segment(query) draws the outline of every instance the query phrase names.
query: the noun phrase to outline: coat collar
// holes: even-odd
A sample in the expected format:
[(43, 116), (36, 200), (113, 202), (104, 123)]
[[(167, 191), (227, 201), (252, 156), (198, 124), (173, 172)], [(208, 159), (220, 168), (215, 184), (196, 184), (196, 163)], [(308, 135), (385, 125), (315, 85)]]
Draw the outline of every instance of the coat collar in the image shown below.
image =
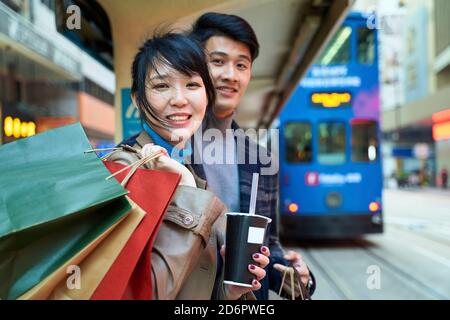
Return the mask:
[(186, 142), (185, 148), (181, 149), (171, 144), (162, 137), (152, 128), (146, 123), (143, 124), (144, 131), (148, 134), (155, 144), (165, 148), (171, 157), (177, 161), (183, 164), (185, 163), (185, 158), (192, 156), (192, 149), (190, 140)]

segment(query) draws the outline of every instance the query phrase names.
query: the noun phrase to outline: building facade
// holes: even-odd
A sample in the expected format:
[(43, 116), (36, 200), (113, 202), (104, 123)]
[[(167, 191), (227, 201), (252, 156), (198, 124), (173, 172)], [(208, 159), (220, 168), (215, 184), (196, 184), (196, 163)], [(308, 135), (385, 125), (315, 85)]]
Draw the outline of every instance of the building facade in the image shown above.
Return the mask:
[(440, 172), (445, 168), (450, 169), (450, 26), (448, 18), (450, 14), (450, 2), (443, 0), (412, 0), (394, 1), (358, 0), (354, 8), (360, 10), (376, 9), (377, 19), (376, 27), (380, 29), (380, 65), (382, 120), (382, 128), (384, 139), (384, 161), (383, 165), (385, 180), (389, 181), (394, 175), (400, 183), (408, 183), (408, 178), (412, 175), (419, 176), (420, 185), (441, 186)]
[(57, 2), (50, 0), (0, 0), (0, 126), (2, 130), (0, 137), (0, 145), (50, 129), (79, 121), (83, 126), (91, 142), (94, 147), (114, 144), (114, 102), (115, 80), (112, 68), (67, 37), (58, 30), (55, 12)]

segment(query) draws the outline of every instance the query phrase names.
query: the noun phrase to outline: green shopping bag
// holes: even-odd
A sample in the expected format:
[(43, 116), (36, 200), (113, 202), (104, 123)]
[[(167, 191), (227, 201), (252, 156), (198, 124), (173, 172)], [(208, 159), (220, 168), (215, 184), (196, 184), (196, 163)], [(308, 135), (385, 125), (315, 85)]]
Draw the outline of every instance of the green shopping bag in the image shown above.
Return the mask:
[(105, 180), (110, 173), (94, 153), (84, 153), (91, 147), (80, 124), (74, 124), (39, 134), (35, 136), (8, 144), (0, 148), (0, 299), (14, 299), (34, 286), (131, 211), (131, 207), (124, 196), (127, 192), (115, 179)]

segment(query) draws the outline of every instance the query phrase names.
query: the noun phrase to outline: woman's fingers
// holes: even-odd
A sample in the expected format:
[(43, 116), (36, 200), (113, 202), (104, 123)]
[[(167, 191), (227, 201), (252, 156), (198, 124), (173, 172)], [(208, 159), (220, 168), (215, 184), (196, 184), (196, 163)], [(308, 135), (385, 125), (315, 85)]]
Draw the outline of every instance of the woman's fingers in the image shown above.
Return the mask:
[(144, 145), (141, 150), (140, 152), (142, 156), (143, 157), (144, 157), (148, 156), (153, 149), (154, 148), (154, 144), (153, 143), (149, 143), (149, 144)]
[(256, 291), (260, 289), (261, 289), (261, 283), (257, 280), (256, 279), (252, 281), (252, 291)]
[(261, 289), (261, 284), (258, 280), (254, 279), (251, 284), (252, 286), (251, 288), (243, 287), (232, 285), (225, 285), (225, 294), (227, 299), (235, 300), (242, 296), (243, 295), (248, 293), (252, 291), (256, 291), (260, 289)]
[(254, 261), (258, 263), (261, 268), (265, 268), (270, 262), (270, 258), (262, 254), (256, 253), (252, 256), (252, 257)]
[(255, 275), (256, 280), (260, 280), (264, 278), (266, 275), (266, 271), (260, 267), (257, 266), (253, 264), (250, 264), (248, 267), (248, 269), (251, 273)]
[(194, 187), (196, 187), (196, 182), (194, 177), (192, 174), (184, 165), (169, 157), (166, 149), (160, 146), (149, 143), (149, 144), (144, 145), (140, 152), (143, 158), (156, 154), (158, 152), (164, 153), (151, 161), (147, 162), (147, 167), (152, 169), (176, 173), (181, 175), (180, 185), (184, 185)]
[(168, 154), (166, 149), (160, 146), (156, 145), (152, 144), (154, 143), (150, 143), (145, 145), (144, 145), (140, 152), (143, 157), (146, 157), (160, 151), (161, 152), (162, 152), (166, 155)]
[(220, 254), (221, 254), (223, 260), (225, 260), (225, 245), (222, 245), (220, 250)]
[(268, 257), (270, 256), (270, 251), (268, 247), (264, 246), (262, 246), (261, 249), (260, 248), (262, 254)]

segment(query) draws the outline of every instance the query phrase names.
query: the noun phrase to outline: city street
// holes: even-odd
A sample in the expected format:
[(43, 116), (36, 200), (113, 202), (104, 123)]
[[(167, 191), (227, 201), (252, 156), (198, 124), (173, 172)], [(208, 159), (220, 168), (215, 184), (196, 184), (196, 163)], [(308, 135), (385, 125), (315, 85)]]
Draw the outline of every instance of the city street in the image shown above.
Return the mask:
[(317, 300), (326, 299), (450, 299), (450, 192), (433, 189), (422, 190), (384, 190), (385, 231), (383, 235), (373, 235), (354, 240), (326, 241), (309, 241), (301, 244), (285, 243), (286, 247), (299, 251), (314, 273), (317, 281), (317, 289), (313, 298)]
[[(0, 0), (0, 300), (194, 300), (238, 299), (261, 283), (257, 298), (276, 300), (282, 297), (269, 289), (279, 286), (281, 278), (262, 255), (243, 255), (267, 244), (274, 255), (280, 251), (277, 230), (283, 249), (299, 252), (305, 263), (300, 271), (306, 283), (306, 263), (316, 279), (313, 300), (450, 300), (450, 83), (450, 0), (172, 0), (168, 1), (114, 0)], [(217, 259), (216, 239), (227, 246), (227, 259)], [(299, 266), (298, 254), (276, 262)], [(224, 284), (242, 286), (248, 291), (222, 290)], [(294, 270), (286, 268), (285, 281), (294, 281)], [(221, 280), (215, 274), (222, 269), (226, 270)]]

